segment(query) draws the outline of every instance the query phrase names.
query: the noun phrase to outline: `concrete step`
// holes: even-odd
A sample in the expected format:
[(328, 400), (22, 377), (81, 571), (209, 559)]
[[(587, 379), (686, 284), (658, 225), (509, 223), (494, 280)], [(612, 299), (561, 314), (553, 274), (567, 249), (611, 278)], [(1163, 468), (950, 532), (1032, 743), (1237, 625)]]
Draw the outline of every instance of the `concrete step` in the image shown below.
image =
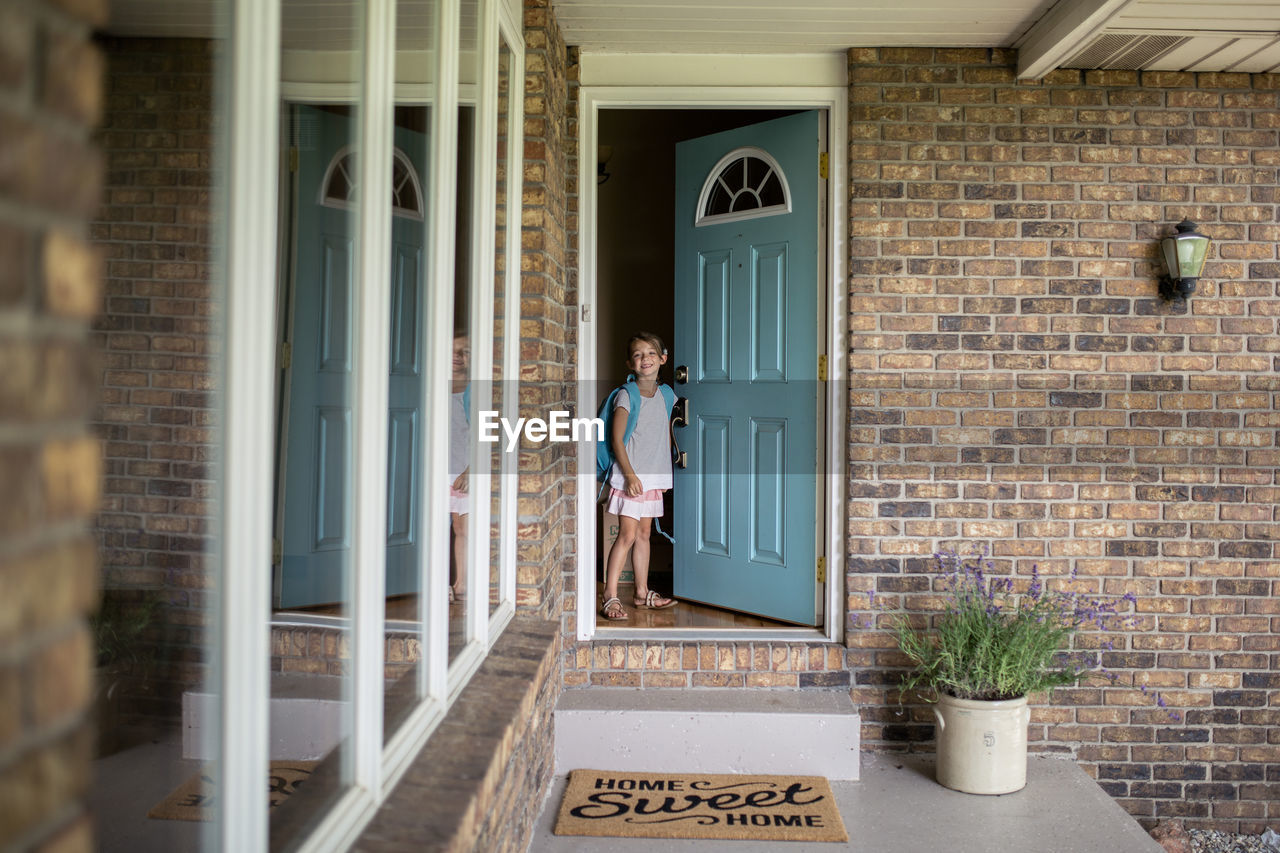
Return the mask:
[(859, 779), (860, 717), (847, 693), (828, 691), (786, 691), (702, 689), (565, 689), (554, 714), (556, 765), (557, 775), (581, 768), (627, 771), (734, 773), (754, 774), (793, 773), (824, 776), (834, 781)]
[[(344, 717), (349, 717), (350, 710), (343, 696), (343, 679), (336, 676), (274, 672), (271, 677), (271, 698), (269, 704), (270, 760), (319, 760), (326, 756), (342, 739)], [(210, 726), (217, 718), (217, 695), (190, 690), (182, 696), (182, 755), (184, 759), (213, 760), (217, 755), (210, 736)]]

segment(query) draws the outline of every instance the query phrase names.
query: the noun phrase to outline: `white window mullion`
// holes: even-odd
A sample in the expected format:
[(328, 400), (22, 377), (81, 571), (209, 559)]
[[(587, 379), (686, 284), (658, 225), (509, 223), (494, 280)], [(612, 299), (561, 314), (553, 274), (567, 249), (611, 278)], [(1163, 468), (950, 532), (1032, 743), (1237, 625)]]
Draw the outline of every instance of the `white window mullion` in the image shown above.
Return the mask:
[(448, 655), (448, 578), (450, 559), (450, 516), (447, 484), (449, 432), (449, 392), (451, 375), (455, 246), (458, 85), (459, 0), (440, 0), (437, 51), (434, 71), (436, 98), (431, 119), (429, 231), (428, 236), (429, 256), (426, 305), (426, 417), (422, 454), (424, 460), (423, 501), (427, 547), (421, 549), (423, 563), (420, 574), (426, 625), (423, 645), (427, 696), (444, 700), (447, 695)]
[[(493, 223), (496, 200), (496, 42), (495, 0), (480, 0), (478, 11), (478, 74), (476, 102), (471, 215), (472, 279), (469, 283), (471, 307), (472, 375), (482, 380), (475, 386), (487, 390), (482, 396), (483, 408), (493, 408), (493, 325), (495, 298), (493, 285), (495, 240)], [(472, 454), (472, 492), (468, 565), (471, 575), (467, 583), (468, 597), (467, 642), (476, 642), (487, 648), (491, 547), (492, 445), (474, 440), (473, 429)]]
[[(506, 186), (504, 318), (504, 346), (502, 380), (505, 385), (503, 399), (504, 416), (515, 424), (519, 409), (519, 374), (521, 285), (520, 240), (523, 164), (523, 107), (524, 45), (519, 23), (511, 18), (509, 5), (504, 0), (499, 7), (499, 32), (510, 50), (506, 155)], [(499, 599), (502, 604), (494, 619), (509, 618), (515, 602), (517, 547), (519, 454), (503, 452), (500, 475), (503, 479), (501, 523)]]
[(265, 851), (268, 846), (268, 810), (261, 789), (269, 755), (270, 645), (271, 567), (274, 384), (276, 293), (276, 253), (279, 129), (278, 101), (280, 9), (278, 0), (238, 0), (231, 8), (229, 66), (224, 104), (229, 116), (225, 161), (228, 186), (221, 221), (226, 222), (225, 404), (224, 461), (219, 480), (221, 484), (221, 589), (216, 604), (217, 647), (213, 688), (220, 698), (215, 745), (221, 779), (216, 800), (222, 805), (210, 830), (208, 850)]
[(379, 797), (382, 747), (385, 600), (387, 435), (390, 279), (388, 256), (391, 228), (390, 186), (392, 169), (395, 0), (366, 0), (363, 97), (359, 111), (359, 186), (357, 302), (357, 364), (353, 402), (355, 409), (355, 500), (353, 588), (353, 686), (354, 785)]

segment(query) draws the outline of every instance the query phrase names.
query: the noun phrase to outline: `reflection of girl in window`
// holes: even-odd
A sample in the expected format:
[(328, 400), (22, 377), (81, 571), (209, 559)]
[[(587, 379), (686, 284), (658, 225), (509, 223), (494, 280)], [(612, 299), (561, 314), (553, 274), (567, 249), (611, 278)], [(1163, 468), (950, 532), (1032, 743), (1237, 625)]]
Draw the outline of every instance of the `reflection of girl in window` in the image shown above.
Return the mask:
[(469, 395), (467, 389), (470, 353), (469, 336), (464, 330), (454, 333), (452, 349), (452, 376), (450, 390), (450, 434), (448, 474), (450, 482), (450, 509), (454, 542), (453, 547), (453, 569), (449, 595), (450, 601), (464, 599), (466, 591), (467, 517), (469, 509), (468, 496)]

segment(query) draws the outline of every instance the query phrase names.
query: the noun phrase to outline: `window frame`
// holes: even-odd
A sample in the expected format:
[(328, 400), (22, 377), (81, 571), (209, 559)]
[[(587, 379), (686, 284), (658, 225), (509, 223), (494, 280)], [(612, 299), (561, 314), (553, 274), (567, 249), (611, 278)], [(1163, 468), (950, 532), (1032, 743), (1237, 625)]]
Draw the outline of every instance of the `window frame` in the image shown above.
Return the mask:
[[(522, 77), (525, 47), (518, 18), (507, 0), (479, 0), (480, 39), (479, 80), (463, 84), (458, 75), (460, 0), (440, 0), (431, 83), (397, 84), (396, 0), (364, 0), (360, 83), (281, 78), (282, 61), (280, 0), (227, 0), (228, 61), (222, 72), (220, 108), (229, 116), (218, 142), (227, 180), (216, 202), (222, 214), (226, 309), (219, 328), (227, 341), (224, 359), (225, 453), (220, 472), (218, 579), (213, 687), (220, 697), (215, 749), (221, 766), (220, 811), (203, 836), (205, 850), (268, 850), (270, 825), (266, 798), (258, 796), (269, 753), (271, 583), (260, 567), (271, 564), (275, 425), (274, 376), (261, 365), (275, 362), (278, 279), (278, 161), (261, 153), (280, 150), (280, 111), (285, 102), (360, 100), (357, 165), (363, 190), (357, 217), (357, 371), (354, 383), (354, 508), (352, 616), (352, 762), (349, 783), (308, 836), (294, 840), (301, 851), (339, 850), (353, 843), (484, 659), (515, 611), (516, 489), (507, 489), (501, 501), (498, 605), (490, 614), (488, 594), (470, 594), (463, 649), (448, 661), (448, 501), (443, 490), (432, 488), (447, 469), (447, 444), (429, 439), (448, 432), (448, 406), (432, 404), (448, 394), (453, 288), (431, 285), (454, 280), (454, 228), (472, 228), (476, 256), (469, 284), (473, 321), (487, 340), (475, 339), (475, 375), (492, 377), (492, 323), (475, 320), (493, 314), (494, 294), (498, 30), (511, 50), (512, 93)], [(432, 101), (429, 195), (423, 194), (429, 258), (425, 315), (427, 371), (422, 454), (423, 530), (427, 538), (420, 565), (422, 664), (418, 669), (418, 704), (388, 739), (383, 730), (384, 674), (388, 317), (390, 279), (384, 248), (390, 243), (392, 166), (394, 105)], [(522, 168), (508, 168), (505, 272), (507, 334), (502, 355), (503, 375), (518, 379), (519, 233)], [(471, 223), (456, 222), (457, 110), (468, 99), (477, 105), (476, 164)], [(471, 536), (468, 583), (477, 592), (490, 589), (489, 536)], [(522, 98), (509, 97), (508, 163), (519, 163)], [(489, 452), (473, 440), (474, 494), (490, 495)], [(490, 501), (477, 499), (472, 524), (487, 531)], [(504, 454), (502, 475), (516, 472)]]
[[(745, 146), (734, 149), (720, 159), (709, 171), (699, 195), (695, 212), (695, 227), (707, 226), (787, 214), (792, 211), (792, 198), (788, 179), (778, 162), (769, 152), (754, 146)], [(736, 162), (751, 158), (764, 162), (778, 179), (783, 195), (783, 203), (718, 214), (707, 214), (706, 209), (711, 196), (723, 173)]]

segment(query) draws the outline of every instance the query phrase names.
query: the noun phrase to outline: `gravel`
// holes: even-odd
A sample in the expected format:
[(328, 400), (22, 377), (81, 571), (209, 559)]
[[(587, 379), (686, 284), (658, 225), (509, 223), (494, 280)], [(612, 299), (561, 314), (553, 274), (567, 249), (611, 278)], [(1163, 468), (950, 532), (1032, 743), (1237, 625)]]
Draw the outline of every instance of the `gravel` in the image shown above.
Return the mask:
[(1261, 835), (1242, 835), (1226, 833), (1214, 830), (1188, 829), (1191, 838), (1193, 853), (1278, 853), (1277, 848), (1266, 843)]

